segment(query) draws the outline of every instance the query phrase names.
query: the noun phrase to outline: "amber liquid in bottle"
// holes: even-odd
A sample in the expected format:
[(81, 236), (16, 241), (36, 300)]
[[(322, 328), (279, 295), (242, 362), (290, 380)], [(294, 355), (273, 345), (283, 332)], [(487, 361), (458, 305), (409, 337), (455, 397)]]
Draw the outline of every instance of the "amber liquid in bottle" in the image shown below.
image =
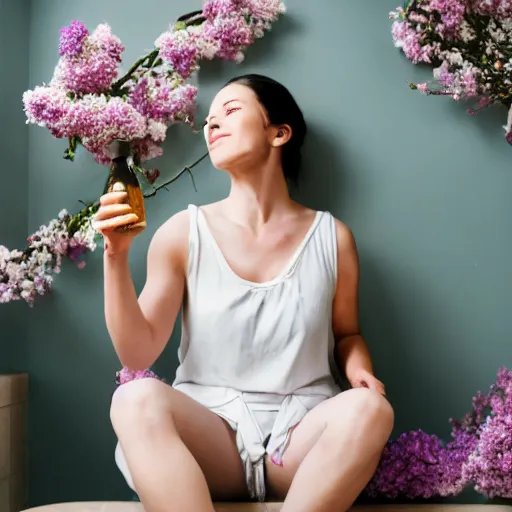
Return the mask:
[(133, 212), (138, 218), (137, 222), (128, 225), (120, 226), (114, 230), (118, 232), (124, 232), (137, 233), (142, 231), (147, 227), (145, 210), (144, 197), (135, 172), (129, 164), (130, 146), (128, 142), (121, 141), (117, 141), (111, 145), (112, 157), (109, 178), (106, 187), (106, 192), (114, 192), (123, 191), (128, 193), (127, 203), (131, 206)]

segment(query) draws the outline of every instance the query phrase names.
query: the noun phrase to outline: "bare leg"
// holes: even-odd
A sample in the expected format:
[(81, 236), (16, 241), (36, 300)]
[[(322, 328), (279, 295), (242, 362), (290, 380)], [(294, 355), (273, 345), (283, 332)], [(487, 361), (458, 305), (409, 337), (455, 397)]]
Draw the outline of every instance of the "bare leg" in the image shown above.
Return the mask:
[(187, 396), (156, 379), (143, 379), (130, 382), (119, 387), (114, 394), (111, 410), (111, 419), (127, 463), (136, 490), (147, 512), (214, 512), (212, 498), (225, 500), (247, 498), (248, 494), (242, 464), (236, 447), (235, 434), (222, 419)]
[(350, 390), (322, 403), (309, 412), (292, 433), (290, 443), (283, 457), (283, 467), (278, 467), (267, 459), (267, 480), (270, 494), (281, 499), (286, 497), (282, 512), (342, 512), (348, 510), (372, 477), (378, 465), (382, 451), (391, 433), (393, 425), (393, 411), (386, 399), (376, 392), (364, 388)]

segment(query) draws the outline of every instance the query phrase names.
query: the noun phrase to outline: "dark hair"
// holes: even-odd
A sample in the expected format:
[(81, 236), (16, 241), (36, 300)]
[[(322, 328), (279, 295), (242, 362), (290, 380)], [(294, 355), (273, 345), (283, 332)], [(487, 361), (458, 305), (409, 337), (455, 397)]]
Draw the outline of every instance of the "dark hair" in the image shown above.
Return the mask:
[(234, 83), (244, 85), (251, 88), (266, 111), (272, 125), (286, 124), (291, 127), (292, 135), (290, 139), (282, 148), (282, 166), (284, 175), (287, 180), (295, 184), (298, 180), (301, 163), (301, 148), (308, 130), (301, 110), (288, 89), (280, 83), (268, 77), (256, 74), (246, 74), (232, 79), (227, 82), (226, 86)]

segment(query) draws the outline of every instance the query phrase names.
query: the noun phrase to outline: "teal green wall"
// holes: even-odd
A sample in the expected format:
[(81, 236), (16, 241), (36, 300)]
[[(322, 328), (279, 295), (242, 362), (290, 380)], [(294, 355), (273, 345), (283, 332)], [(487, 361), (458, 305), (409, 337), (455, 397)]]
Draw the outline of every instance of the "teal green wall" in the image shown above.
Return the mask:
[[(388, 13), (397, 1), (288, 0), (288, 14), (272, 32), (250, 49), (244, 65), (207, 63), (199, 75), (201, 116), (216, 90), (234, 74), (251, 71), (268, 74), (288, 85), (304, 110), (312, 131), (306, 147), (305, 176), (298, 195), (309, 205), (334, 212), (353, 229), (359, 245), (362, 266), (361, 311), (364, 331), (375, 357), (377, 374), (385, 383), (397, 413), (396, 432), (419, 428), (442, 435), (449, 434), (448, 417), (461, 415), (470, 407), (472, 394), (491, 385), (499, 365), (512, 363), (511, 327), (512, 279), (510, 262), (512, 203), (508, 198), (512, 189), (511, 149), (502, 138), (506, 112), (492, 110), (473, 118), (452, 101), (425, 97), (408, 89), (405, 80), (420, 80), (431, 74), (408, 63), (392, 45)], [(66, 500), (122, 499), (131, 497), (113, 462), (114, 439), (109, 420), (109, 403), (118, 364), (106, 330), (103, 315), (102, 259), (100, 250), (89, 257), (87, 269), (80, 271), (68, 264), (56, 281), (55, 291), (26, 313), (29, 346), (28, 367), (31, 373), (30, 466), (30, 500), (33, 505)], [(59, 28), (78, 18), (91, 27), (107, 20), (126, 45), (125, 64), (131, 64), (177, 16), (200, 7), (200, 1), (127, 0), (123, 2), (50, 0), (32, 1), (30, 37), (30, 87), (50, 79), (56, 61)], [(78, 209), (78, 200), (92, 200), (101, 193), (106, 171), (83, 153), (73, 165), (61, 159), (65, 144), (52, 138), (45, 129), (29, 127), (28, 228), (30, 232), (56, 215), (61, 208)], [(201, 204), (218, 199), (227, 193), (228, 179), (205, 163), (196, 171), (197, 194), (187, 177), (147, 202), (149, 228), (135, 243), (130, 260), (137, 289), (144, 284), (146, 251), (151, 235), (163, 221), (192, 202)], [(182, 127), (172, 128), (161, 167), (166, 178), (203, 153), (203, 139)], [(158, 366), (172, 380), (179, 329)], [(20, 116), (19, 88), (10, 92), (13, 116)], [(16, 186), (24, 206), (24, 189)]]
[[(30, 0), (0, 0), (0, 103), (0, 244), (11, 249), (23, 247), (25, 240), (27, 224), (28, 152), (28, 132), (22, 107), (21, 97), (28, 84), (29, 28)], [(26, 305), (18, 302), (0, 305), (0, 373), (25, 371), (26, 363), (25, 349), (27, 332), (26, 325)]]

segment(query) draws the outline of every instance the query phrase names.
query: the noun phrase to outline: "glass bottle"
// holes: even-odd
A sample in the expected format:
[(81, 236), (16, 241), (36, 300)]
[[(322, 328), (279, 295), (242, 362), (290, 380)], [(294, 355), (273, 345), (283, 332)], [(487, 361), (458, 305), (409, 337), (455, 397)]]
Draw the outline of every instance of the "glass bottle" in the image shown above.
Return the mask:
[(130, 142), (122, 140), (115, 140), (109, 145), (108, 149), (111, 160), (109, 177), (105, 188), (105, 192), (115, 192), (124, 191), (128, 193), (127, 203), (131, 206), (132, 210), (138, 217), (138, 221), (134, 223), (116, 228), (117, 232), (129, 232), (131, 233), (143, 231), (147, 226), (143, 193), (133, 167), (132, 150)]

